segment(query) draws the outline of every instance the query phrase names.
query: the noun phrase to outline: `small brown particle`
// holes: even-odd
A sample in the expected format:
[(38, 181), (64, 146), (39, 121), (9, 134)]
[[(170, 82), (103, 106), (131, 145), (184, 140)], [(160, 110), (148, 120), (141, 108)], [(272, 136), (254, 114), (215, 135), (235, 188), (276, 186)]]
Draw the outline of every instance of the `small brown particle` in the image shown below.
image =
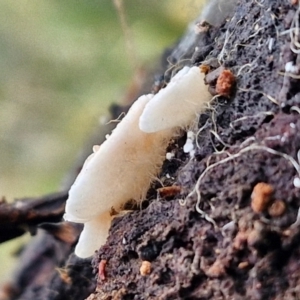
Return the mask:
[(251, 205), (252, 208), (255, 213), (260, 213), (266, 209), (267, 208), (271, 201), (271, 196), (273, 192), (273, 190), (272, 186), (266, 183), (261, 182), (261, 183), (256, 184), (254, 188), (251, 196), (252, 200)]
[(107, 262), (106, 260), (101, 260), (99, 264), (98, 273), (99, 278), (103, 281), (106, 279), (105, 269)]
[(277, 200), (268, 208), (268, 212), (271, 217), (279, 217), (283, 215), (286, 209), (286, 207), (285, 203), (281, 200)]
[[(124, 297), (127, 293), (127, 292), (126, 288), (122, 287), (121, 289), (117, 290), (113, 290), (111, 294), (106, 297), (106, 296), (103, 298), (100, 299), (107, 300), (113, 300), (124, 299)], [(95, 299), (99, 299), (98, 297)]]
[(70, 285), (72, 282), (72, 281), (67, 271), (68, 270), (66, 270), (62, 268), (56, 268), (57, 272), (58, 272), (60, 277), (63, 282)]
[(217, 80), (216, 89), (217, 94), (222, 95), (228, 97), (232, 94), (232, 92), (235, 82), (235, 78), (233, 74), (230, 70), (223, 70)]
[(259, 221), (255, 221), (254, 224), (253, 229), (249, 234), (247, 238), (247, 240), (248, 246), (252, 247), (257, 248), (257, 245), (261, 244), (264, 239), (265, 231), (266, 233), (265, 225)]
[(118, 215), (119, 212), (112, 206), (110, 210), (110, 216), (114, 216)]
[(254, 286), (258, 289), (261, 289), (262, 285), (261, 283), (258, 283)]
[(225, 274), (225, 269), (223, 264), (218, 260), (216, 260), (210, 268), (206, 271), (206, 275), (213, 278), (217, 278)]
[(13, 284), (9, 283), (3, 283), (5, 284), (1, 285), (0, 294), (0, 299), (2, 300), (6, 300), (15, 298), (16, 295), (20, 293), (19, 292), (17, 288)]
[(207, 74), (210, 70), (210, 66), (208, 65), (203, 64), (199, 66), (201, 73)]
[(249, 235), (247, 241), (248, 245), (251, 247), (253, 247), (258, 244), (261, 239), (261, 237), (257, 231), (256, 230), (252, 230)]
[(7, 201), (5, 197), (6, 196), (2, 196), (0, 199), (0, 204), (6, 204), (7, 202)]
[(203, 32), (207, 32), (209, 29), (210, 25), (205, 21), (201, 21), (201, 22), (196, 23), (194, 29), (195, 34), (199, 34)]
[[(219, 67), (214, 70), (209, 72), (205, 77), (205, 83), (209, 85), (215, 85), (217, 80), (224, 71), (225, 70), (223, 66), (221, 66)], [(200, 68), (201, 70), (201, 67)]]
[(173, 186), (164, 187), (157, 189), (158, 192), (160, 196), (164, 198), (173, 197), (180, 193), (181, 192), (181, 188), (182, 187), (173, 185)]
[(249, 266), (249, 262), (245, 261), (244, 262), (240, 262), (238, 265), (239, 270), (240, 269), (244, 269), (248, 267)]
[(215, 253), (218, 254), (222, 253), (221, 252), (221, 250), (219, 249), (215, 249)]
[(152, 87), (151, 93), (152, 92), (153, 94), (157, 94), (160, 90), (166, 86), (166, 85), (165, 81), (161, 79), (160, 81), (159, 79), (155, 81)]
[(282, 235), (286, 237), (290, 237), (292, 233), (293, 232), (289, 229), (285, 230), (282, 232)]
[(140, 274), (143, 276), (149, 275), (151, 272), (151, 263), (148, 261), (143, 261), (141, 266), (140, 269)]
[(246, 232), (238, 232), (235, 238), (234, 239), (233, 244), (233, 248), (238, 250), (242, 250), (245, 246), (247, 241), (248, 233)]

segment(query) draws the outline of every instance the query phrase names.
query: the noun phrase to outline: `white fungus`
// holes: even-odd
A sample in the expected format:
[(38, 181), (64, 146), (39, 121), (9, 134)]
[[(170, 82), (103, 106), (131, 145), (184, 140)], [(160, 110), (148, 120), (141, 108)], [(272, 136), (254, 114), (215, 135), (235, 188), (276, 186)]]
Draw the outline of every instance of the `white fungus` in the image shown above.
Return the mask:
[(112, 218), (108, 212), (104, 213), (93, 219), (85, 223), (83, 231), (82, 231), (77, 244), (75, 248), (75, 253), (78, 257), (85, 258), (91, 256), (94, 252), (96, 250), (102, 245), (106, 242), (106, 241), (111, 223)]
[(80, 223), (84, 223), (84, 228), (74, 253), (80, 257), (90, 256), (105, 242), (110, 222), (108, 214), (112, 207), (118, 212), (126, 202), (131, 199), (138, 201), (144, 198), (152, 180), (153, 180), (159, 171), (165, 157), (166, 148), (173, 133), (173, 130), (166, 130), (155, 133), (146, 133), (140, 130), (138, 124), (139, 118), (145, 106), (154, 95), (143, 95), (132, 106), (128, 113), (118, 125), (106, 141), (99, 147), (93, 147), (94, 153), (88, 157), (80, 173), (69, 191), (69, 197), (66, 204), (65, 220)]
[(96, 152), (100, 149), (100, 145), (94, 145), (92, 149), (94, 154)]
[[(84, 227), (75, 250), (76, 255), (84, 258), (92, 255), (101, 245), (105, 243), (112, 218), (109, 213), (112, 207), (117, 211), (121, 210), (123, 205), (130, 199), (140, 201), (145, 197), (151, 182), (159, 172), (165, 158), (171, 159), (174, 153), (166, 153), (166, 148), (168, 144), (178, 127), (187, 128), (197, 120), (197, 115), (205, 110), (212, 97), (204, 84), (204, 76), (198, 67), (185, 67), (176, 74), (167, 86), (154, 96), (151, 94), (142, 96), (136, 101), (123, 119), (103, 144), (93, 147), (93, 152), (87, 159), (80, 173), (69, 191), (69, 197), (66, 204), (65, 220), (73, 222), (84, 223)], [(194, 156), (194, 133), (190, 130), (187, 134), (187, 142), (183, 150)]]
[(139, 125), (140, 129), (145, 132), (150, 133), (156, 132), (162, 130), (181, 127), (182, 128), (189, 127), (195, 120), (197, 115), (206, 109), (207, 105), (212, 97), (204, 83), (204, 75), (198, 67), (185, 67), (177, 73), (166, 87), (158, 92), (149, 102), (146, 106), (140, 118)]

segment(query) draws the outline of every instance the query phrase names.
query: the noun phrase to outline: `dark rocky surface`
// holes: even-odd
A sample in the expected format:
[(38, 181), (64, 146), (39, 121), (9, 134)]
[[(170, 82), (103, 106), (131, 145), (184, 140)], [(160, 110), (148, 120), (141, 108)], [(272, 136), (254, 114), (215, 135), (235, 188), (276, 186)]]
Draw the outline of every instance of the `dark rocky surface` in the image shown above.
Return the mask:
[[(298, 66), (299, 56), (291, 50), (291, 42), (289, 32), (298, 7), (285, 1), (241, 1), (233, 15), (219, 30), (212, 50), (204, 60), (210, 72), (220, 66), (230, 70), (235, 76), (234, 93), (230, 98), (217, 97), (209, 110), (200, 119), (197, 136), (196, 155), (192, 158), (182, 152), (182, 146), (175, 142), (175, 160), (180, 162), (180, 167), (174, 171), (165, 164), (163, 175), (167, 173), (174, 178), (174, 183), (180, 186), (183, 192), (172, 200), (158, 199), (142, 211), (137, 211), (115, 220), (107, 243), (93, 260), (96, 272), (100, 260), (105, 260), (105, 280), (98, 278), (98, 290), (88, 299), (300, 299), (299, 283), (299, 245), (300, 231), (296, 222), (300, 201), (300, 189), (294, 186), (293, 181), (299, 174), (298, 152), (300, 147), (299, 91), (300, 87), (298, 75), (285, 72), (287, 62)], [(251, 195), (254, 187), (261, 182), (267, 183), (273, 190), (269, 204), (256, 213), (251, 206)], [(151, 263), (151, 273), (142, 277), (140, 269), (144, 260)], [(192, 60), (197, 65), (203, 60), (203, 55), (195, 52)], [(208, 80), (212, 90), (217, 82)], [(186, 199), (180, 204), (179, 199)]]

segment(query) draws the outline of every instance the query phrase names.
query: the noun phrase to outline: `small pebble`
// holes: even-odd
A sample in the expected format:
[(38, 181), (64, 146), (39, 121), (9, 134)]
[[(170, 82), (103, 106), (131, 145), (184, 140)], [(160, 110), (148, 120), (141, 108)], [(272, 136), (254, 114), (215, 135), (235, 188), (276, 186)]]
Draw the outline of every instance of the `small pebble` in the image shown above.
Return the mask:
[(270, 203), (271, 201), (271, 196), (273, 192), (273, 190), (272, 186), (266, 183), (261, 182), (257, 184), (256, 184), (253, 190), (251, 197), (252, 201), (251, 202), (251, 206), (254, 212), (256, 213), (260, 213), (266, 209)]
[(271, 217), (279, 217), (283, 215), (286, 209), (286, 207), (285, 203), (281, 200), (277, 200), (268, 208), (268, 212)]
[(183, 148), (184, 152), (186, 153), (190, 153), (194, 148), (193, 141), (191, 139), (187, 139), (187, 140)]
[(143, 261), (141, 266), (140, 269), (140, 273), (142, 276), (146, 276), (150, 274), (151, 272), (151, 263), (148, 261)]
[(249, 262), (245, 261), (244, 262), (240, 262), (238, 265), (239, 270), (240, 269), (244, 269), (248, 267), (249, 266)]
[(300, 188), (300, 179), (297, 177), (295, 177), (293, 181), (293, 183), (296, 188)]
[(167, 160), (171, 160), (175, 155), (175, 154), (171, 152), (167, 152), (166, 154), (166, 158)]

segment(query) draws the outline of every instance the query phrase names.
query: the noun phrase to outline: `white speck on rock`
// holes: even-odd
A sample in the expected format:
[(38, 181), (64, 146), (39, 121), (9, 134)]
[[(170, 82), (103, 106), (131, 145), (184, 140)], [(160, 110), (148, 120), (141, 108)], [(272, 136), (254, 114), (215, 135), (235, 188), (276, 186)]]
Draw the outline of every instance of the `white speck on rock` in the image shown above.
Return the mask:
[(170, 160), (176, 155), (172, 152), (167, 152), (166, 155), (166, 159), (169, 160)]
[(299, 177), (295, 177), (293, 181), (293, 183), (296, 188), (300, 188), (300, 178)]
[(186, 153), (190, 153), (194, 148), (193, 142), (192, 140), (188, 138), (183, 148), (184, 152)]

